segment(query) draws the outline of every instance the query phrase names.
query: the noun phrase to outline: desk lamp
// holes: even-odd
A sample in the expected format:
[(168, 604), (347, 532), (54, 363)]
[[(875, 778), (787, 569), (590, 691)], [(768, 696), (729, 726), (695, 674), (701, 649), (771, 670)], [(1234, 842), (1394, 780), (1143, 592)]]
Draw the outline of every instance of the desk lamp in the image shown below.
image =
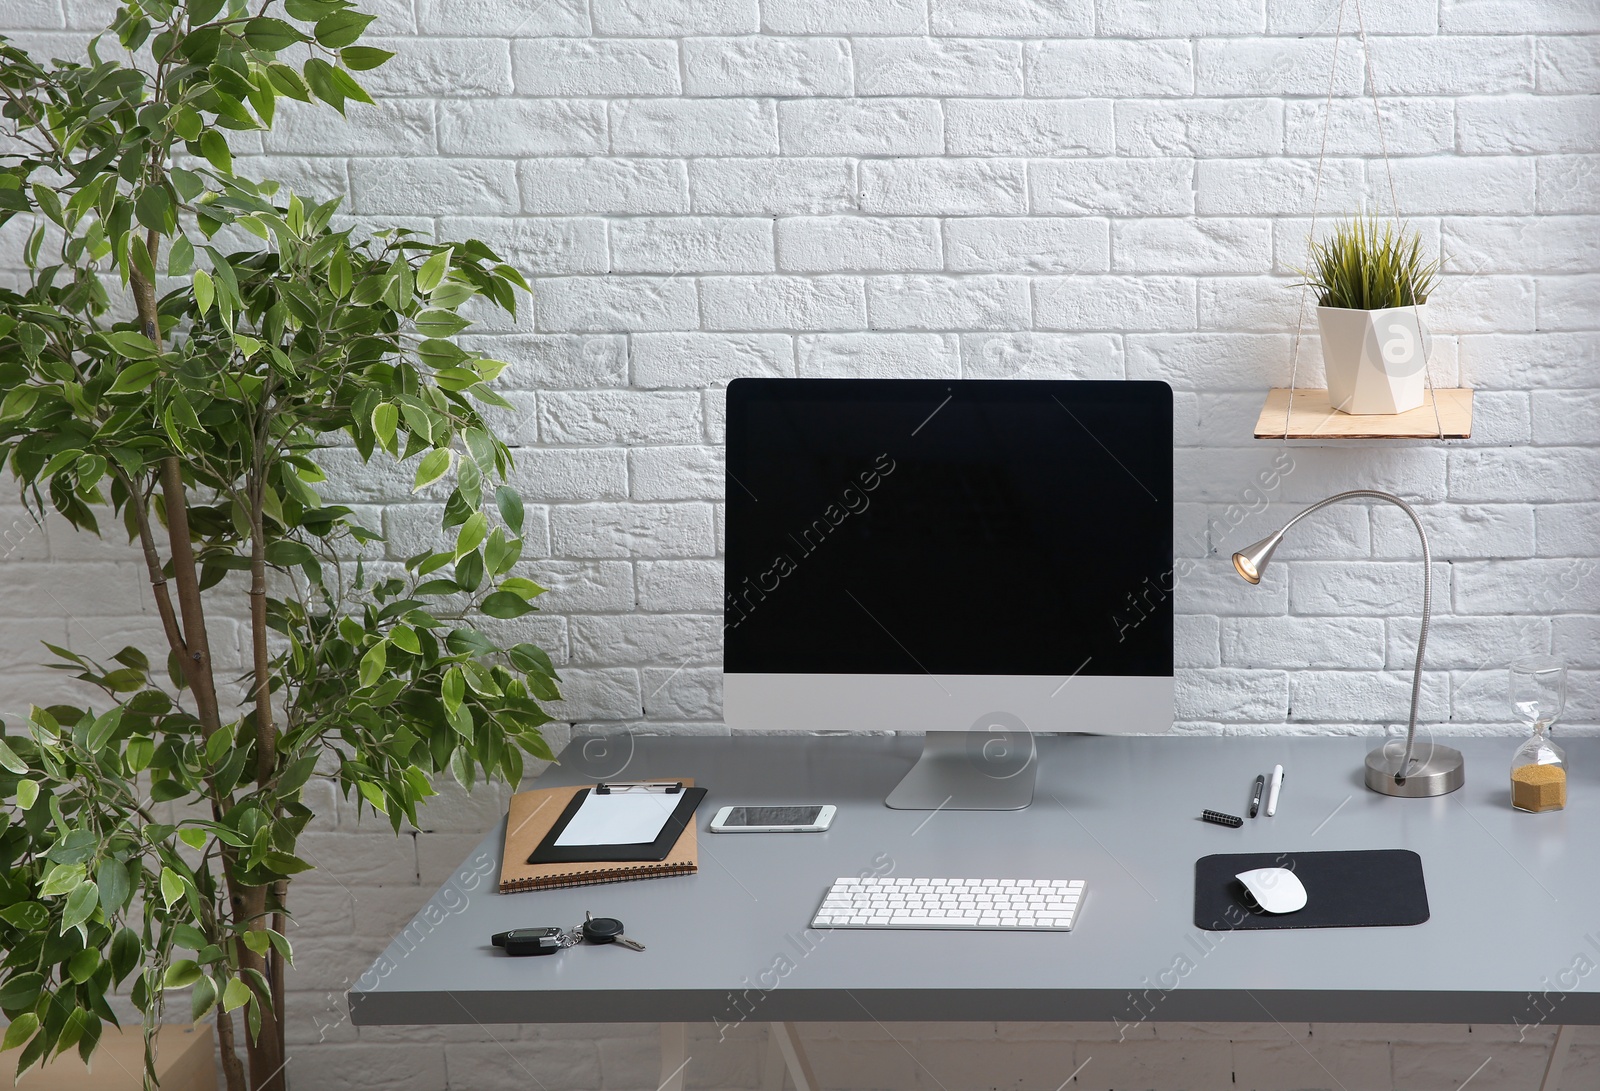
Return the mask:
[(1339, 501), (1357, 498), (1370, 498), (1386, 501), (1402, 508), (1417, 528), (1421, 540), (1424, 565), (1424, 589), (1421, 625), (1412, 688), (1409, 723), (1402, 754), (1392, 740), (1368, 753), (1365, 765), (1365, 783), (1370, 790), (1391, 796), (1424, 797), (1443, 795), (1460, 788), (1464, 782), (1464, 759), (1459, 750), (1430, 743), (1428, 755), (1420, 757), (1414, 753), (1423, 660), (1431, 613), (1431, 555), (1423, 525), (1411, 506), (1395, 495), (1375, 490), (1353, 490), (1334, 495), (1303, 510), (1275, 533), (1233, 555), (1233, 563), (1240, 576), (1252, 584), (1258, 584), (1273, 554), (1288, 530), (1307, 515)]

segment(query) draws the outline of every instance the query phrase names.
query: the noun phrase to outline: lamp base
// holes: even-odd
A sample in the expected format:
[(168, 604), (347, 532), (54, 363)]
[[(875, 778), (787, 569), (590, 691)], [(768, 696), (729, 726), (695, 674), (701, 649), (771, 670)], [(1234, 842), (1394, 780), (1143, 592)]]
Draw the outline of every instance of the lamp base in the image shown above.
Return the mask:
[(1375, 749), (1368, 754), (1365, 764), (1365, 783), (1369, 789), (1384, 795), (1412, 798), (1442, 796), (1458, 789), (1464, 785), (1464, 758), (1460, 751), (1450, 747), (1426, 744), (1413, 754), (1408, 773), (1403, 782), (1397, 782), (1396, 775), (1404, 755), (1403, 745), (1395, 745), (1398, 740)]

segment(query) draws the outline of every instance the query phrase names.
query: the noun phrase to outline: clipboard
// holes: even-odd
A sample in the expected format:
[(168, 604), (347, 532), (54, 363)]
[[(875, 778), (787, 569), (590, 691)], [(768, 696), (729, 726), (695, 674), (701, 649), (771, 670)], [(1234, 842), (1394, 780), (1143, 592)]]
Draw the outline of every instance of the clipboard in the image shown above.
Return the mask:
[[(501, 894), (592, 885), (692, 874), (698, 872), (697, 831), (695, 823), (688, 823), (667, 857), (659, 861), (584, 862), (531, 865), (524, 862), (577, 794), (587, 788), (565, 786), (518, 792), (511, 797), (506, 823), (498, 889)], [(682, 778), (686, 788), (695, 784), (691, 778)]]
[[(667, 858), (707, 792), (705, 788), (687, 787), (681, 782), (642, 782), (619, 784), (602, 783), (593, 789), (582, 789), (575, 793), (553, 825), (526, 860), (528, 865), (608, 862), (659, 862)], [(677, 795), (679, 799), (654, 841), (605, 845), (561, 845), (556, 842), (592, 796), (599, 798), (628, 794)]]

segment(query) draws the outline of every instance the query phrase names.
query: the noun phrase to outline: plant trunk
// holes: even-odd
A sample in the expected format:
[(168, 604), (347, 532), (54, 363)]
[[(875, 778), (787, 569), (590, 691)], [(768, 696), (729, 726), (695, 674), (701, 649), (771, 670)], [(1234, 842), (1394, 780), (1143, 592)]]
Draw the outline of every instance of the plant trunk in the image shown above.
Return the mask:
[[(187, 500), (180, 461), (174, 453), (161, 460), (160, 476), (182, 627), (178, 627), (145, 511), (136, 507), (142, 545), (164, 631), (193, 694), (204, 738), (220, 728), (220, 714), (196, 562), (187, 517)], [(240, 971), (256, 971), (268, 984), (264, 994), (251, 983), (259, 1001), (260, 1033), (253, 1037), (246, 1031), (250, 1091), (286, 1091), (284, 1034), (281, 1013), (283, 972), (273, 949), (271, 963), (236, 940)], [(257, 784), (266, 785), (276, 765), (275, 732), (271, 714), (269, 661), (266, 643), (265, 566), (259, 488), (252, 492), (252, 566), (251, 611), (256, 689)], [(246, 930), (282, 924), (281, 903), (269, 918), (268, 888), (238, 885), (233, 876), (231, 852), (223, 857), (233, 926)], [(162, 343), (156, 286), (134, 268), (130, 275), (141, 332), (161, 350)], [(218, 1007), (217, 1024), (224, 1072), (229, 1091), (245, 1091), (245, 1074), (236, 1052), (232, 1016)], [(154, 268), (159, 257), (160, 234), (151, 229), (144, 240)], [(138, 504), (138, 497), (130, 492), (130, 502)]]
[(228, 1091), (248, 1091), (243, 1064), (237, 1055), (232, 1014), (223, 1011), (218, 1007), (216, 1017), (216, 1023), (222, 1066)]
[(124, 476), (122, 481), (129, 494), (129, 503), (133, 510), (149, 580), (171, 654), (175, 657), (184, 680), (196, 702), (196, 716), (200, 720), (203, 738), (208, 739), (220, 726), (220, 717), (214, 694), (214, 684), (202, 661), (198, 661), (191, 653), (175, 612), (141, 490), (136, 483)]
[[(157, 307), (158, 303), (155, 284), (147, 280), (134, 264), (129, 261), (131, 282), (137, 308), (141, 332), (160, 349), (162, 341)], [(145, 244), (154, 269), (159, 257), (160, 234), (152, 228), (147, 232)]]
[(187, 517), (187, 503), (180, 462), (174, 454), (161, 460), (160, 474), (167, 519), (174, 580), (177, 586), (186, 656), (193, 662), (195, 679), (199, 684), (194, 693), (198, 717), (203, 721), (219, 722), (217, 696), (195, 557)]
[(264, 484), (257, 478), (250, 483), (251, 569), (250, 603), (257, 758), (256, 778), (258, 785), (268, 783), (276, 767), (276, 737), (271, 697), (268, 637), (266, 570), (262, 492)]
[[(271, 700), (263, 500), (264, 484), (258, 472), (247, 484), (251, 533), (251, 583), (249, 592), (252, 640), (256, 746), (256, 780), (259, 786), (269, 784), (277, 763), (275, 726)], [(260, 995), (262, 1017), (260, 1035), (249, 1044), (253, 1091), (284, 1091), (285, 1042), (282, 1016), (283, 982), (282, 958), (272, 948), (265, 958), (245, 950), (241, 951), (241, 965), (259, 970), (268, 984), (264, 995)], [(282, 933), (284, 926), (283, 899), (286, 884), (279, 883), (273, 888), (277, 898), (268, 921), (267, 888), (250, 888), (251, 910), (248, 919), (249, 927), (271, 927)]]
[[(287, 1091), (284, 1069), (285, 1057), (282, 1021), (272, 1002), (269, 966), (266, 959), (245, 947), (241, 942), (237, 950), (241, 972), (254, 970), (270, 983), (264, 995), (252, 978), (245, 978), (259, 999), (260, 1033), (252, 1037), (247, 1034), (246, 1043), (252, 1091)], [(267, 887), (240, 887), (234, 898), (236, 926), (250, 930), (268, 925)]]

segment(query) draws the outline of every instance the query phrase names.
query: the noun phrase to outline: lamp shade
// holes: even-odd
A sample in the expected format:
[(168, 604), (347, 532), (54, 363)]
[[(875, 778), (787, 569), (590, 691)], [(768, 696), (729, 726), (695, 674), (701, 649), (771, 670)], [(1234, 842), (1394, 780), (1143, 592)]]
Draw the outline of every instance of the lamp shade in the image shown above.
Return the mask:
[(1281, 530), (1272, 535), (1233, 554), (1233, 563), (1240, 576), (1252, 584), (1258, 584), (1275, 550), (1283, 539), (1283, 531)]

